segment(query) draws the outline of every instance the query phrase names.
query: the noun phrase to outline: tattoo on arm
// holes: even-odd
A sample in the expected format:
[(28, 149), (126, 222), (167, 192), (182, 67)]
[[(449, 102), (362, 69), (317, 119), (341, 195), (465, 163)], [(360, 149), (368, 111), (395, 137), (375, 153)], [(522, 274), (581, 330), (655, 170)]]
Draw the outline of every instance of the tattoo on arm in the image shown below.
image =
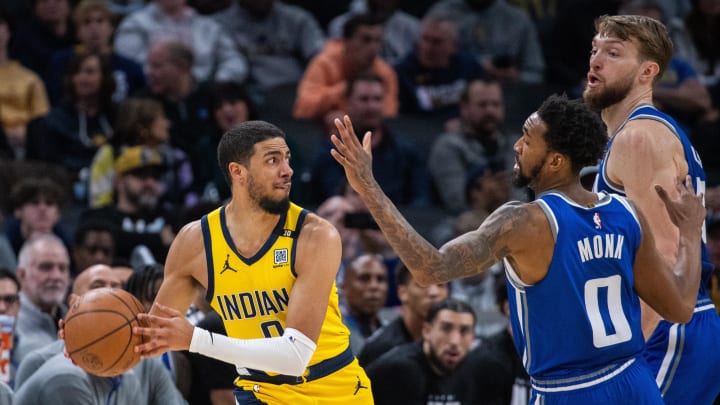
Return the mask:
[(454, 279), (479, 274), (509, 254), (510, 250), (509, 242), (513, 234), (517, 235), (530, 220), (527, 208), (524, 204), (509, 203), (500, 208), (488, 217), (479, 229), (452, 240), (438, 250), (426, 240), (413, 228), (384, 194), (379, 190), (365, 195), (365, 202), (394, 250), (418, 280), (424, 283), (433, 283), (444, 282)]

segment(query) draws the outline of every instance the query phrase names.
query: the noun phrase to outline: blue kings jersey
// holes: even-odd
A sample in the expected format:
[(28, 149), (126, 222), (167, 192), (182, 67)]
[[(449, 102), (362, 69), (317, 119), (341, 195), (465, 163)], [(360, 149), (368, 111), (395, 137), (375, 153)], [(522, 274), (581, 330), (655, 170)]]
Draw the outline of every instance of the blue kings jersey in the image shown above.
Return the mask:
[[(677, 136), (683, 147), (685, 159), (688, 165), (688, 174), (692, 179), (693, 187), (698, 194), (706, 192), (706, 177), (700, 157), (690, 142), (687, 136), (673, 118), (661, 112), (652, 106), (647, 105), (639, 107), (632, 112), (626, 120), (615, 132), (608, 143), (605, 155), (599, 166), (594, 186), (594, 191), (605, 191), (625, 195), (624, 186), (614, 183), (607, 174), (606, 162), (611, 150), (612, 144), (615, 137), (629, 121), (639, 119), (648, 119), (660, 122), (666, 126)], [(707, 287), (714, 267), (709, 257), (709, 253), (706, 246), (706, 235), (705, 224), (703, 224), (702, 234), (702, 269), (700, 287), (698, 295), (698, 300), (708, 297)]]
[(639, 299), (633, 289), (634, 279), (633, 266), (641, 238), (641, 229), (633, 207), (621, 196), (599, 193), (599, 200), (591, 207), (581, 206), (559, 192), (548, 192), (535, 201), (545, 212), (555, 239), (552, 258), (545, 278), (534, 285), (525, 285), (518, 277), (509, 262), (505, 259), (511, 322), (516, 346), (528, 372), (534, 381), (548, 379), (581, 385), (606, 374), (619, 373), (623, 364), (640, 354), (644, 345), (641, 324)]

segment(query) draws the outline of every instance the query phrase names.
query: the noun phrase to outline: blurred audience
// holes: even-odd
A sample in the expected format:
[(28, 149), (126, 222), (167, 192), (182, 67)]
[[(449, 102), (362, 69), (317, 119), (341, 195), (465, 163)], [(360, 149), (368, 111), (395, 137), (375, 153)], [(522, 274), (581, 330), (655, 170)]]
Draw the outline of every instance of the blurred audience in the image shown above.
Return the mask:
[(353, 353), (357, 356), (360, 352), (367, 338), (387, 322), (380, 315), (380, 311), (385, 304), (388, 293), (388, 270), (381, 255), (373, 254), (364, 254), (351, 261), (344, 267), (340, 287), (342, 321), (348, 328), (350, 332), (350, 347)]
[(502, 128), (505, 112), (502, 89), (498, 81), (481, 79), (471, 81), (464, 89), (460, 98), (460, 128), (438, 136), (431, 148), (428, 160), (428, 169), (441, 205), (447, 212), (456, 215), (467, 210), (469, 206), (466, 197), (466, 188), (468, 173), (471, 169), (479, 166), (492, 167), (494, 173), (513, 168), (515, 157), (513, 146), (515, 140), (503, 132)]
[(112, 264), (115, 254), (116, 236), (114, 227), (109, 221), (97, 219), (88, 221), (80, 222), (75, 230), (72, 249), (71, 252), (73, 268), (72, 274), (76, 276), (85, 269), (98, 264), (109, 266)]
[(301, 8), (274, 0), (233, 0), (229, 8), (214, 15), (215, 19), (231, 36), (239, 50), (248, 58), (250, 65), (249, 83), (266, 89), (285, 84), (297, 84), (300, 80), (307, 64), (323, 47), (325, 39), (324, 33), (312, 15)]
[(381, 328), (367, 339), (363, 348), (358, 357), (359, 363), (365, 368), (383, 354), (404, 343), (419, 342), (422, 337), (423, 326), (430, 307), (447, 298), (449, 293), (448, 287), (446, 283), (423, 286), (416, 282), (412, 275), (404, 264), (400, 262), (396, 268), (394, 276), (398, 296), (401, 304), (399, 316)]
[[(407, 206), (421, 207), (429, 205), (428, 180), (424, 163), (420, 158), (419, 152), (407, 140), (413, 134), (408, 134), (406, 138), (393, 132), (387, 127), (383, 113), (386, 109), (386, 98), (387, 92), (380, 77), (370, 73), (359, 76), (349, 82), (346, 106), (347, 115), (352, 119), (356, 134), (361, 137), (368, 131), (372, 132), (373, 171), (379, 183), (385, 192), (395, 204)], [(325, 199), (338, 193), (345, 178), (344, 170), (327, 151), (332, 147), (329, 140), (315, 160), (312, 170), (313, 192), (315, 198)]]
[(114, 44), (118, 53), (143, 65), (150, 62), (150, 50), (156, 42), (170, 39), (181, 42), (190, 48), (195, 56), (192, 66), (192, 73), (198, 81), (212, 80), (231, 80), (244, 81), (248, 74), (248, 66), (244, 56), (238, 50), (230, 37), (219, 24), (209, 17), (200, 15), (193, 9), (186, 5), (186, 0), (156, 0), (140, 9), (128, 14), (120, 23), (115, 34)]
[(145, 80), (142, 66), (133, 60), (120, 55), (114, 50), (111, 42), (114, 30), (113, 20), (114, 16), (108, 3), (103, 0), (82, 0), (75, 7), (72, 13), (78, 44), (72, 47), (59, 50), (53, 53), (50, 63), (44, 72), (44, 77), (50, 99), (54, 105), (62, 101), (62, 84), (68, 64), (76, 52), (91, 51), (101, 53), (107, 57), (115, 82), (115, 88), (112, 97), (113, 101), (120, 102), (145, 85)]
[(536, 28), (526, 13), (502, 0), (442, 0), (431, 8), (428, 14), (438, 12), (449, 13), (460, 22), (460, 39), (461, 47), (473, 53), (489, 76), (501, 81), (518, 81), (532, 83), (541, 82), (544, 76), (545, 62)]
[(436, 13), (425, 17), (422, 21), (419, 39), (409, 54), (399, 60), (394, 67), (398, 77), (400, 101), (400, 112), (405, 113), (429, 113), (444, 119), (457, 117), (460, 96), (467, 83), (473, 79), (482, 76), (482, 68), (471, 54), (459, 48), (457, 23), (453, 16)]
[(65, 296), (70, 284), (70, 260), (68, 252), (61, 240), (52, 234), (45, 234), (34, 237), (26, 242), (20, 250), (16, 272), (21, 285), (20, 298), (21, 305), (16, 325), (17, 341), (18, 345), (13, 354), (15, 363), (20, 363), (25, 356), (34, 349), (43, 347), (57, 340), (58, 321), (64, 318), (67, 308), (65, 304)]
[(8, 50), (12, 32), (8, 17), (0, 11), (0, 80), (3, 84), (0, 88), (0, 122), (11, 156), (18, 160), (22, 160), (25, 156), (25, 149), (27, 129), (27, 125), (31, 120), (45, 115), (49, 109), (48, 101), (45, 86), (37, 74), (20, 64), (17, 60), (11, 59)]
[(355, 15), (347, 21), (343, 27), (342, 39), (328, 40), (322, 51), (310, 62), (299, 84), (293, 112), (294, 118), (313, 118), (321, 120), (329, 113), (337, 114), (346, 110), (347, 97), (350, 92), (349, 83), (361, 76), (371, 72), (380, 77), (384, 90), (384, 101), (383, 112), (385, 116), (395, 116), (398, 111), (398, 87), (396, 75), (392, 67), (382, 60), (379, 55), (383, 33), (383, 22), (377, 17), (369, 14)]
[(384, 30), (380, 55), (383, 60), (389, 64), (394, 64), (398, 62), (410, 51), (417, 41), (419, 30), (419, 23), (418, 18), (399, 9), (400, 0), (355, 0), (351, 3), (349, 11), (336, 17), (330, 22), (328, 30), (330, 36), (334, 38), (341, 38), (344, 24), (355, 15), (368, 13), (377, 17), (384, 22)]

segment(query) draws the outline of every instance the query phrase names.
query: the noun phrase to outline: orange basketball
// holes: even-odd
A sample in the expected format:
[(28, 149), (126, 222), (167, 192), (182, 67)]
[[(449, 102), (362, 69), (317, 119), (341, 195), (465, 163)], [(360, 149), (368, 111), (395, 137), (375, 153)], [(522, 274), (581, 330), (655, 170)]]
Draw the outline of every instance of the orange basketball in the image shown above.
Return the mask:
[(134, 347), (144, 341), (143, 336), (134, 334), (132, 328), (138, 324), (137, 314), (144, 311), (142, 304), (131, 294), (121, 289), (100, 288), (91, 290), (80, 297), (69, 310), (65, 319), (64, 329), (66, 350), (75, 363), (89, 373), (104, 377), (120, 375), (136, 365), (140, 360), (139, 354), (134, 352)]

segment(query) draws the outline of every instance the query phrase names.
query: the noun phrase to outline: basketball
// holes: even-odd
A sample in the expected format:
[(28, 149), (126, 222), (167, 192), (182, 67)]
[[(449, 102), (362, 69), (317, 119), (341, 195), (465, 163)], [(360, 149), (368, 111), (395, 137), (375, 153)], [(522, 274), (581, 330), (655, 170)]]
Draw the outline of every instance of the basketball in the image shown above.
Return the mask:
[(134, 347), (144, 342), (143, 336), (134, 334), (132, 328), (138, 325), (137, 314), (144, 311), (142, 304), (132, 294), (120, 289), (101, 288), (91, 290), (80, 297), (70, 308), (65, 318), (64, 329), (66, 350), (72, 360), (85, 371), (97, 376), (106, 377), (119, 375), (133, 367), (140, 361), (140, 355), (134, 352)]

